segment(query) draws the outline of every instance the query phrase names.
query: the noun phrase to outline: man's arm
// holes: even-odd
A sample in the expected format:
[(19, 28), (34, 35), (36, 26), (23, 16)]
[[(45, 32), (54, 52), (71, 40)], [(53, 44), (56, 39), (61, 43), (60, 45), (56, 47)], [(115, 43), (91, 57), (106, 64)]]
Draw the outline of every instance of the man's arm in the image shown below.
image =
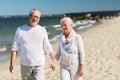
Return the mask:
[(52, 61), (51, 66), (52, 69), (55, 70), (56, 64), (57, 60), (56, 62), (55, 56), (52, 51), (49, 55)]
[(14, 64), (16, 56), (17, 51), (11, 51), (11, 57), (9, 70), (12, 74), (14, 68)]

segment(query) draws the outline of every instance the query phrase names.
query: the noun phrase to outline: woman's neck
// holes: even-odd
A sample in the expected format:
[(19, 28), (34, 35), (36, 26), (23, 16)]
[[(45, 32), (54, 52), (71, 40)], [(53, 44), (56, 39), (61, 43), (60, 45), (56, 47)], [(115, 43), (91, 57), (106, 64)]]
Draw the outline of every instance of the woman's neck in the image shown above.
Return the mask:
[(70, 33), (65, 34), (64, 32), (65, 39), (66, 38), (68, 38)]

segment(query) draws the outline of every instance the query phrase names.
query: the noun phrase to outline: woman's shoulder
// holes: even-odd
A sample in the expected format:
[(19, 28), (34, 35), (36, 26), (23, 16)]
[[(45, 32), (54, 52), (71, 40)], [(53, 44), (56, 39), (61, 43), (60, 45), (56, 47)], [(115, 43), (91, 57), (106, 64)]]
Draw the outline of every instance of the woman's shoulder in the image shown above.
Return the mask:
[(80, 42), (83, 41), (83, 40), (80, 34), (76, 34), (76, 42)]
[(76, 33), (76, 38), (82, 38), (80, 34)]

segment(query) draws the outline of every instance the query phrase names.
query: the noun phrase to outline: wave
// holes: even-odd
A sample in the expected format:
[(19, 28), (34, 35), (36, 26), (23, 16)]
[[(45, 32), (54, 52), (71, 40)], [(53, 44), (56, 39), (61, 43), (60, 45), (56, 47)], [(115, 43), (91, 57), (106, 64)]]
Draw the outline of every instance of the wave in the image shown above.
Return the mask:
[(85, 29), (85, 26), (80, 26), (76, 29), (79, 30)]
[(80, 26), (75, 30), (80, 30), (91, 27), (93, 26), (93, 24), (89, 24), (84, 26)]
[(56, 42), (59, 36), (60, 35), (58, 35), (54, 36), (54, 37), (50, 39), (50, 42)]
[(6, 46), (2, 46), (1, 48), (0, 46), (0, 52), (2, 52), (7, 51), (7, 47)]
[(82, 25), (82, 22), (81, 21), (77, 21), (72, 25), (75, 27), (79, 25)]
[(96, 20), (89, 20), (88, 22), (92, 24), (95, 24), (96, 22)]
[(62, 26), (59, 24), (56, 25), (53, 25), (54, 28), (58, 28)]

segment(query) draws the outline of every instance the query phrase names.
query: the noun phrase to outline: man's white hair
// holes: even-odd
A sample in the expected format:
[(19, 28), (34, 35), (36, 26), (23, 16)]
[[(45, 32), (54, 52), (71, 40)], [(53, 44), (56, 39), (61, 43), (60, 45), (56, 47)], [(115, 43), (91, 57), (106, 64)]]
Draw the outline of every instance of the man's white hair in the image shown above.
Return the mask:
[(41, 17), (41, 11), (38, 9), (34, 8), (30, 10), (32, 11), (29, 12), (29, 17), (34, 11), (38, 11), (40, 14)]
[(73, 24), (73, 20), (69, 17), (65, 17), (60, 20), (60, 24), (62, 24), (63, 21), (68, 21), (72, 26)]

